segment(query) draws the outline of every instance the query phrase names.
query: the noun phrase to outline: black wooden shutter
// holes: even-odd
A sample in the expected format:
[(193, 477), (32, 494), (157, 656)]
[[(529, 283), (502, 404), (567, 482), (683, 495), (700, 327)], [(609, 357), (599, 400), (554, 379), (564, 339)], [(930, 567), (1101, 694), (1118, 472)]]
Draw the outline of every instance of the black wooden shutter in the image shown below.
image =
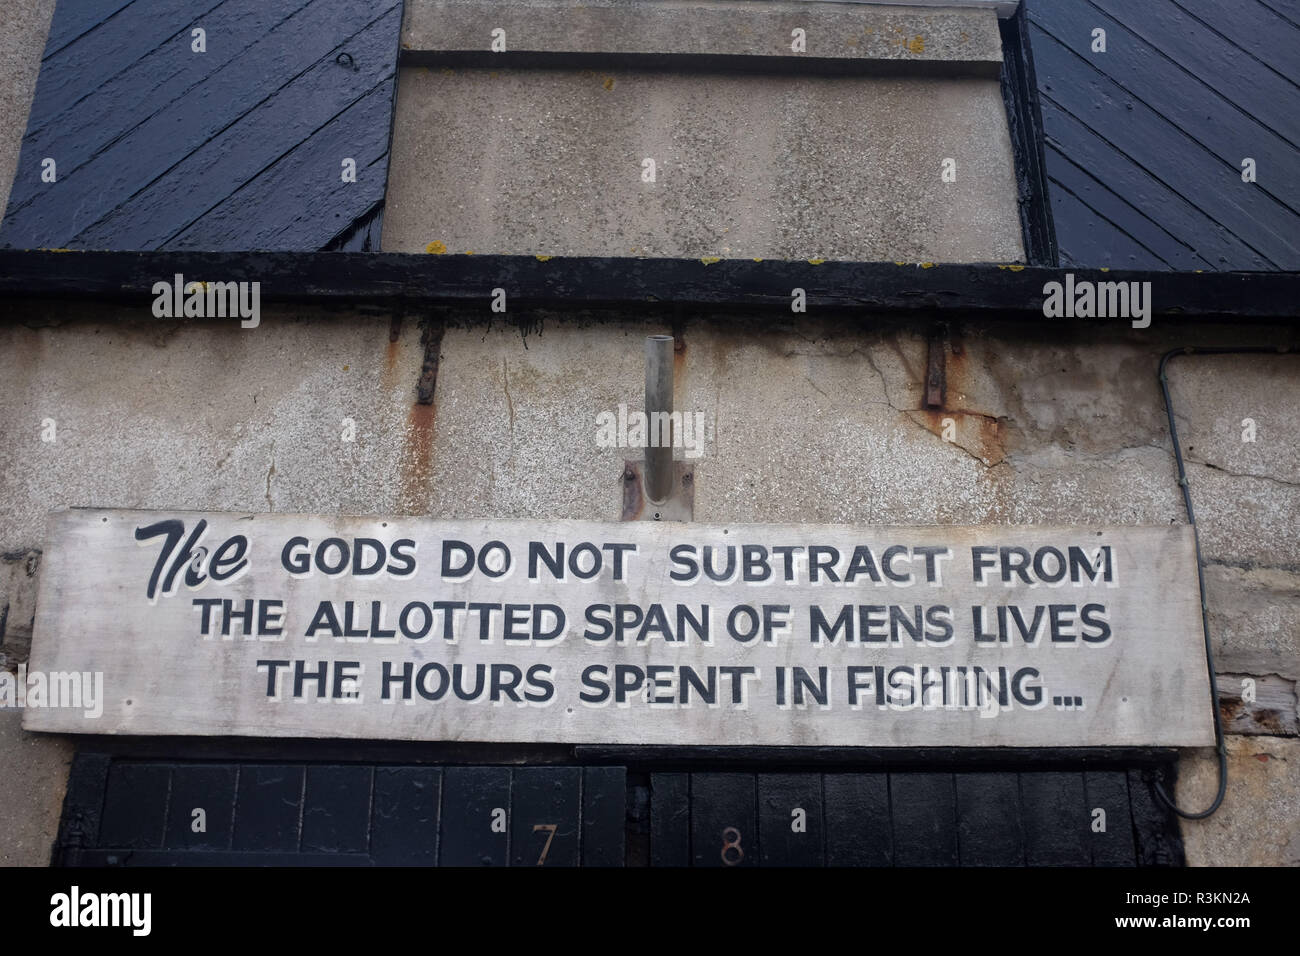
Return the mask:
[[(386, 183), (402, 4), (399, 0), (141, 0), (80, 3), (61, 0), (56, 7), (11, 196), (0, 233), (0, 244), (7, 248), (263, 250), (376, 249)], [(355, 161), (356, 182), (343, 181), (344, 160)], [(195, 30), (202, 30), (205, 52), (196, 52)], [(42, 179), (51, 159), (54, 182)]]

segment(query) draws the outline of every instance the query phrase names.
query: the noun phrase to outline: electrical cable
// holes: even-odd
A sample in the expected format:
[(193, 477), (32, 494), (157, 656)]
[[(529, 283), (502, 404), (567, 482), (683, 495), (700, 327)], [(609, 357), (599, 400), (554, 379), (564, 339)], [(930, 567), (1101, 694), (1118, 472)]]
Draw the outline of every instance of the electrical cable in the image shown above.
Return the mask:
[(1170, 433), (1177, 464), (1178, 482), (1182, 492), (1189, 523), (1193, 530), (1206, 658), (1219, 767), (1217, 794), (1212, 804), (1204, 811), (1194, 812), (1182, 810), (1166, 791), (1162, 781), (1155, 780), (1155, 790), (1158, 796), (1174, 813), (1185, 819), (1198, 820), (1207, 818), (1220, 808), (1226, 793), (1228, 771), (1226, 745), (1218, 701), (1218, 693), (1208, 615), (1208, 607), (1203, 569), (1204, 564), (1185, 465), (1177, 430), (1166, 370), (1171, 359), (1179, 355), (1242, 354), (1285, 354), (1291, 351), (1290, 347), (1251, 347), (1205, 348), (1186, 347), (1171, 350), (1163, 355), (1159, 364), (1159, 378), (1166, 407)]

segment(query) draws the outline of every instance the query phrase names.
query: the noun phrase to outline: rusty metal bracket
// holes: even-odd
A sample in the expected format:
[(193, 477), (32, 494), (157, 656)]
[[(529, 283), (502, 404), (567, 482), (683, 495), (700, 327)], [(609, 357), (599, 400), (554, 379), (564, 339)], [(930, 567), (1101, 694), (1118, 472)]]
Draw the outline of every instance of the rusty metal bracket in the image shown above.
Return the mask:
[(426, 405), (433, 404), (440, 358), (440, 353), (445, 327), (442, 321), (435, 319), (425, 325), (422, 335), (422, 344), (425, 350), (420, 375), (416, 386), (417, 404)]
[(927, 376), (926, 375), (924, 404), (927, 409), (940, 409), (944, 407), (946, 394), (946, 371), (947, 329), (941, 324), (932, 329), (928, 342)]
[(692, 521), (694, 498), (694, 463), (685, 461), (674, 461), (674, 479), (667, 499), (658, 505), (647, 500), (643, 481), (644, 469), (643, 461), (624, 461), (622, 477), (623, 491), (622, 521)]

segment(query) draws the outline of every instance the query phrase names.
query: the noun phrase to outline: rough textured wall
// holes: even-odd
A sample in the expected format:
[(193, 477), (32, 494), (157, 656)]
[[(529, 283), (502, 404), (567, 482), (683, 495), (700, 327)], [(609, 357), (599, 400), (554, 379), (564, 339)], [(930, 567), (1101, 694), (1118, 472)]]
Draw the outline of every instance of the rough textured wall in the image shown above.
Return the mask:
[[(622, 452), (596, 448), (594, 413), (640, 402), (641, 338), (666, 326), (624, 320), (584, 327), (552, 321), (525, 339), (514, 328), (448, 330), (434, 407), (412, 403), (424, 349), (414, 316), (391, 343), (389, 318), (269, 311), (257, 331), (151, 320), (133, 312), (81, 303), (19, 307), (0, 339), (0, 608), (7, 608), (0, 650), (11, 666), (26, 656), (47, 510), (70, 505), (616, 519)], [(926, 342), (917, 331), (809, 323), (759, 336), (752, 325), (687, 324), (678, 369), (678, 408), (703, 411), (712, 430), (698, 472), (696, 519), (916, 523), (1035, 522), (1160, 523), (1184, 521), (1154, 372), (1159, 353), (1172, 345), (1276, 341), (1277, 331), (1228, 330), (1035, 336), (1021, 329), (988, 336), (967, 328), (961, 356), (949, 360), (949, 413), (919, 411)], [(1182, 824), (1190, 863), (1300, 863), (1300, 760), (1295, 689), (1300, 676), (1300, 456), (1296, 455), (1300, 358), (1181, 359), (1170, 372), (1206, 551), (1211, 622), (1225, 698), (1249, 675), (1259, 682), (1259, 708), (1232, 699), (1231, 782), (1224, 808), (1207, 822)], [(71, 743), (20, 731), (18, 713), (0, 713), (0, 865), (45, 864), (55, 835)], [(701, 164), (690, 187), (733, 218), (691, 218), (691, 205), (646, 207), (687, 255), (757, 255), (745, 233), (779, 239), (744, 197), (782, 185), (771, 178), (745, 179), (744, 155), (725, 160), (718, 180)], [(0, 8), (0, 200), (9, 190), (53, 0), (16, 0)], [(464, 180), (513, 170), (481, 158), (488, 132), (465, 131), (468, 166), (425, 183), (439, 143), (408, 123), (406, 145), (416, 162), (393, 167), (393, 188), (405, 188), (416, 211), (440, 188), (461, 202)], [(925, 242), (975, 249), (972, 259), (1020, 258), (1010, 175), (1003, 200), (987, 235), (911, 229), (919, 258), (954, 259)], [(418, 214), (408, 219), (412, 249), (438, 239), (457, 252), (458, 229), (515, 229), (524, 217), (501, 209), (485, 224), (452, 220), (441, 236)], [(814, 213), (847, 224), (833, 250), (789, 246), (797, 256), (831, 255), (884, 234), (859, 230), (832, 205), (808, 206), (792, 220), (813, 236)], [(1214, 795), (1214, 761), (1207, 751), (1182, 760), (1179, 802), (1198, 810)], [(596, 240), (562, 221), (549, 232), (520, 232), (528, 252), (575, 251)], [(850, 179), (820, 180), (814, 165), (803, 168), (804, 203), (864, 195)], [(556, 78), (588, 97), (614, 97), (602, 76)], [(905, 129), (893, 131), (929, 168), (933, 144)], [(463, 84), (463, 75), (432, 72), (403, 89)], [(879, 195), (887, 208), (904, 212), (921, 197)], [(488, 109), (510, 84), (472, 94)], [(357, 442), (340, 441), (344, 416), (357, 420)], [(1257, 422), (1257, 442), (1241, 442), (1242, 418)], [(850, 162), (827, 131), (823, 144), (835, 161)], [(955, 419), (957, 442), (940, 439), (944, 415)], [(56, 442), (39, 440), (45, 417), (56, 419)], [(639, 156), (621, 195), (639, 184)], [(576, 139), (574, 159), (598, 147)]]
[(21, 144), (34, 92), (46, 36), (55, 6), (55, 0), (8, 0), (0, 9), (0, 96), (0, 211), (6, 206), (17, 166)]
[(474, 0), (407, 0), (382, 246), (386, 251), (521, 254), (1020, 262), (1024, 257), (1008, 121), (998, 79), (1003, 51), (993, 10), (842, 3), (603, 0), (579, 4), (541, 0), (503, 4)]
[[(142, 319), (143, 310), (48, 304), (20, 309), (20, 321), (0, 328), (0, 443), (6, 512), (0, 518), (0, 550), (11, 554), (41, 547), (45, 511), (65, 506), (430, 514), (445, 517), (618, 518), (622, 450), (597, 447), (595, 413), (641, 403), (643, 336), (667, 325), (615, 317), (577, 323), (550, 317), (526, 337), (516, 327), (451, 327), (444, 333), (434, 405), (413, 403), (423, 355), (419, 322), (409, 315), (392, 342), (388, 317), (266, 310), (259, 329)], [(870, 524), (1021, 523), (1170, 523), (1184, 520), (1155, 372), (1159, 354), (1172, 346), (1261, 340), (1279, 331), (1200, 329), (1031, 334), (1020, 328), (964, 328), (948, 367), (948, 412), (920, 411), (927, 341), (918, 330), (811, 320), (761, 333), (747, 321), (687, 321), (677, 364), (677, 408), (705, 413), (707, 442), (696, 468), (696, 521), (826, 521)], [(1169, 371), (1200, 518), (1219, 674), (1255, 676), (1274, 712), (1243, 717), (1237, 728), (1266, 734), (1233, 739), (1232, 782), (1224, 809), (1208, 822), (1183, 824), (1191, 863), (1300, 863), (1295, 683), (1300, 677), (1300, 480), (1293, 442), (1299, 426), (1300, 361), (1293, 356), (1180, 358)], [(1200, 809), (1213, 794), (1212, 766), (1199, 754), (1187, 755), (1180, 801)], [(30, 609), (35, 578), (9, 575), (4, 601)], [(33, 805), (56, 800), (62, 779), (28, 778)], [(16, 732), (0, 753), (25, 762), (40, 747)], [(5, 646), (21, 647), (23, 622), (12, 622)], [(55, 442), (39, 439), (44, 418), (58, 422)], [(344, 417), (357, 421), (356, 442), (342, 441)], [(955, 420), (956, 442), (939, 437), (945, 416)], [(1256, 421), (1256, 442), (1242, 442), (1244, 418)]]
[[(21, 731), (19, 712), (0, 712), (0, 806), (6, 809), (0, 844), (0, 866), (47, 864), (50, 847), (57, 824), (72, 748), (68, 741), (36, 737)], [(5, 207), (13, 181), (46, 36), (56, 0), (11, 0), (0, 6), (0, 132), (0, 210)], [(35, 573), (33, 557), (23, 547), (13, 552), (7, 544), (0, 544), (0, 614), (18, 621), (30, 617), (34, 580), (28, 576), (29, 567)], [(0, 481), (0, 511), (9, 511), (11, 497), (7, 482)], [(5, 625), (0, 625), (0, 658), (4, 657), (3, 633)], [(0, 462), (10, 458), (13, 453), (7, 450), (0, 454)]]
[[(382, 246), (385, 251), (523, 254), (1023, 262), (1014, 167), (1003, 101), (997, 79), (963, 79), (659, 73), (644, 71), (478, 70), (424, 67), (401, 70)], [(944, 159), (955, 160), (956, 182), (942, 182)], [(654, 160), (654, 182), (645, 180), (645, 160)]]

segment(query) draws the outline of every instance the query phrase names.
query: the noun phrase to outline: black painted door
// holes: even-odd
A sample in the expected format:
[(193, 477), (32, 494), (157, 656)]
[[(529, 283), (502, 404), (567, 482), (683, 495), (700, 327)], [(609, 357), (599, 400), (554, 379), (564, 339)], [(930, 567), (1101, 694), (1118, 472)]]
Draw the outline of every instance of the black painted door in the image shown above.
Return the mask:
[(55, 862), (72, 866), (196, 865), (653, 866), (1181, 866), (1182, 850), (1176, 824), (1151, 793), (1151, 769), (847, 772), (632, 772), (621, 766), (448, 766), (299, 762), (176, 762), (81, 754), (74, 763)]

